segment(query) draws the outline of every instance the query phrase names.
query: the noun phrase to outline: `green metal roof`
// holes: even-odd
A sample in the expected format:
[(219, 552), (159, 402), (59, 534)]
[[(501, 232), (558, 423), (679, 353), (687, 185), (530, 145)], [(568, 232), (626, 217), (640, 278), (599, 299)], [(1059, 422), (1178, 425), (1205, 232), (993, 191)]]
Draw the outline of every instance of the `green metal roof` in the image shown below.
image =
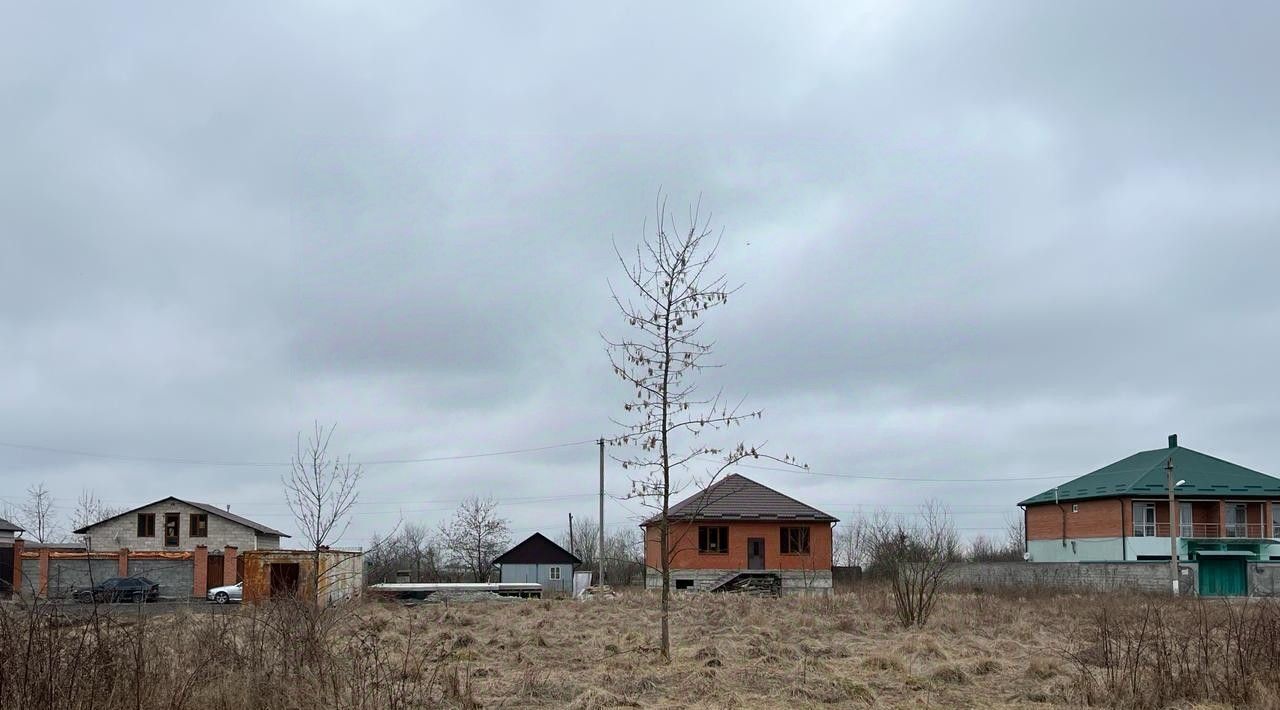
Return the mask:
[(1025, 500), (1018, 505), (1052, 504), (1056, 500), (1064, 501), (1122, 496), (1164, 495), (1167, 491), (1165, 462), (1172, 455), (1175, 479), (1187, 481), (1176, 489), (1178, 496), (1243, 497), (1280, 497), (1280, 479), (1180, 446), (1138, 453)]

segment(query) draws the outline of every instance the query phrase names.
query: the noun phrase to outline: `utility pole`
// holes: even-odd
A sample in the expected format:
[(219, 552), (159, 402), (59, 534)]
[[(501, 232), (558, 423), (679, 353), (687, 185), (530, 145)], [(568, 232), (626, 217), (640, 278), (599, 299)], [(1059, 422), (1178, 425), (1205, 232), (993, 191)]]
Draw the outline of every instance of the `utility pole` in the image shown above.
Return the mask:
[(568, 515), (569, 527), (569, 531), (570, 553), (576, 555), (574, 540), (573, 523), (573, 516), (571, 512)]
[(605, 544), (604, 499), (604, 473), (605, 451), (605, 441), (603, 437), (598, 440), (599, 450), (599, 545), (597, 553), (598, 569), (598, 584), (603, 587), (605, 583), (604, 566)]
[(1167, 460), (1165, 468), (1167, 476), (1167, 490), (1168, 496), (1171, 555), (1170, 566), (1171, 589), (1174, 596), (1179, 596), (1179, 570), (1178, 557), (1176, 509), (1173, 472), (1175, 470), (1171, 455)]

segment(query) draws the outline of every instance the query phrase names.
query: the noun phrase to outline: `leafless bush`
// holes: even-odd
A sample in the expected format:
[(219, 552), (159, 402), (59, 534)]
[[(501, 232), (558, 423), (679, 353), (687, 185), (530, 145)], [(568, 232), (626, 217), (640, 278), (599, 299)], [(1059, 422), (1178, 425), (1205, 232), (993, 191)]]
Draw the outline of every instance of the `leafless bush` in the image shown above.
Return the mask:
[(247, 607), (239, 612), (177, 613), (156, 619), (134, 610), (106, 612), (95, 607), (64, 607), (46, 602), (0, 607), (0, 707), (37, 707), (52, 710), (83, 710), (111, 707), (222, 708), (410, 708), (466, 705), (465, 695), (453, 697), (444, 672), (453, 651), (434, 639), (417, 637), (410, 623), (402, 633), (382, 635), (358, 622), (320, 648), (309, 645), (308, 624), (298, 616), (316, 613), (315, 605), (287, 602)]
[(1093, 704), (1155, 709), (1190, 702), (1217, 702), (1237, 706), (1260, 702), (1265, 704), (1280, 691), (1280, 612), (1270, 600), (1218, 600), (1201, 598), (1179, 599), (1152, 597), (1104, 604), (1094, 614), (1088, 630), (1077, 639), (1067, 657), (1075, 666), (1083, 698)]
[(904, 627), (924, 626), (933, 610), (939, 589), (950, 567), (959, 557), (959, 539), (946, 509), (936, 502), (928, 502), (909, 520), (903, 517), (893, 518), (883, 514), (877, 516), (868, 524), (866, 534), (870, 549), (868, 572), (871, 576), (886, 579), (891, 587), (897, 618)]

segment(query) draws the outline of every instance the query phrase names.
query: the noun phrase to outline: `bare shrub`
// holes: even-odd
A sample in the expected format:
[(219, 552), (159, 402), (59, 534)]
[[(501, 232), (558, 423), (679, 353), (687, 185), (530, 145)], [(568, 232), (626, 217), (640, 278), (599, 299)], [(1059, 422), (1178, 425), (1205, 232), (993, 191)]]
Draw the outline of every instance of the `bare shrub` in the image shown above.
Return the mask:
[(1089, 703), (1140, 708), (1155, 708), (1190, 702), (1218, 702), (1236, 706), (1262, 702), (1280, 692), (1280, 612), (1270, 600), (1226, 600), (1152, 597), (1103, 604), (1094, 614), (1086, 632), (1077, 637), (1067, 657), (1074, 665), (1082, 696)]
[(891, 518), (881, 513), (870, 525), (870, 562), (868, 571), (873, 577), (886, 579), (891, 587), (895, 612), (900, 623), (905, 627), (926, 625), (934, 607), (938, 592), (950, 567), (959, 557), (959, 539), (946, 509), (937, 502), (926, 502), (912, 520), (902, 517)]

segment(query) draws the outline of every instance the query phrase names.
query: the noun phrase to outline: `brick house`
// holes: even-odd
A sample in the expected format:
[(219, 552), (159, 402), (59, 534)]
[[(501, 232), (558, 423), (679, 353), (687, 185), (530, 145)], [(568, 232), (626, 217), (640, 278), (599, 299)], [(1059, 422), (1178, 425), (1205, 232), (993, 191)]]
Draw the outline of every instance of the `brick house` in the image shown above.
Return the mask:
[[(832, 587), (832, 526), (838, 519), (745, 477), (733, 474), (671, 507), (668, 512), (672, 586), (676, 589), (717, 590), (731, 588), (747, 580), (763, 580), (785, 593), (829, 594)], [(660, 527), (657, 516), (644, 521), (646, 588), (661, 588), (661, 558)]]
[[(1239, 593), (1247, 582), (1244, 578), (1246, 562), (1280, 559), (1280, 479), (1178, 445), (1176, 436), (1169, 436), (1169, 447), (1140, 452), (1023, 501), (1028, 560), (1035, 562), (1142, 561), (1169, 560), (1172, 528), (1180, 560), (1199, 563), (1201, 591), (1223, 588), (1225, 593)], [(1166, 466), (1172, 460), (1175, 502), (1171, 527)]]
[(87, 536), (95, 549), (126, 549), (138, 551), (166, 551), (193, 550), (199, 545), (213, 550), (233, 546), (241, 551), (279, 548), (281, 537), (290, 537), (282, 532), (209, 504), (185, 500), (171, 496), (75, 530), (74, 534)]

